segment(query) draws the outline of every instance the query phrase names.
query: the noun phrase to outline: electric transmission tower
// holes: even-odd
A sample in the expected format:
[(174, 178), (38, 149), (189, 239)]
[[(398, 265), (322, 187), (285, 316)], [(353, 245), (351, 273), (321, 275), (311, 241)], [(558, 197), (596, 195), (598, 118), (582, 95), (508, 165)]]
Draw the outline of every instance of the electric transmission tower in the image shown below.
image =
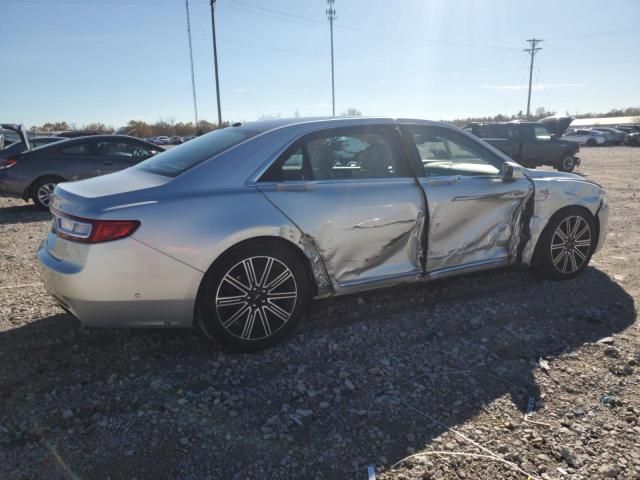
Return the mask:
[(334, 7), (335, 0), (327, 0), (328, 7), (326, 10), (327, 18), (330, 24), (330, 30), (331, 52), (331, 71), (332, 93), (332, 115), (335, 116), (335, 91), (334, 68), (334, 56), (333, 33), (333, 23), (336, 18), (336, 11)]
[(530, 43), (530, 48), (522, 50), (530, 54), (530, 73), (529, 78), (528, 97), (527, 104), (526, 117), (529, 118), (530, 114), (530, 106), (532, 86), (532, 78), (534, 62), (534, 58), (537, 52), (543, 48), (537, 47), (535, 46), (544, 40), (532, 38), (534, 39), (529, 39), (526, 41)]

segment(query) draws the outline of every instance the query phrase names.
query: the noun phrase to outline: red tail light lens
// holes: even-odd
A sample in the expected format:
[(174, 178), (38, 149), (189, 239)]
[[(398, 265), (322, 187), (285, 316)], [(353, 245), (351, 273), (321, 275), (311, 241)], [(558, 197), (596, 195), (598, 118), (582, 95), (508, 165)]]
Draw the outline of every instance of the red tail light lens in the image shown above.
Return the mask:
[(101, 243), (121, 239), (130, 236), (140, 225), (140, 221), (128, 220), (95, 220), (66, 215), (59, 212), (55, 211), (53, 225), (54, 230), (58, 237), (71, 241), (83, 243)]
[(14, 158), (9, 157), (4, 159), (0, 160), (0, 170), (7, 169), (17, 164), (19, 162)]
[(139, 221), (95, 221), (93, 224), (93, 228), (90, 236), (88, 240), (89, 243), (96, 243), (110, 241), (128, 237), (139, 227), (140, 223)]

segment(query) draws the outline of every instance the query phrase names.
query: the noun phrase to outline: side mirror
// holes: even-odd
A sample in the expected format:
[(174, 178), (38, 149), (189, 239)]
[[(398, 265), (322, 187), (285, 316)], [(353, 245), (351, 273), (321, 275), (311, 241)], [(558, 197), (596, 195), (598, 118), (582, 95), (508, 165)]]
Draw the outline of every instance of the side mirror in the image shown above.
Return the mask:
[(508, 162), (504, 162), (502, 170), (502, 177), (503, 181), (513, 181), (518, 179), (525, 178), (521, 166), (514, 163)]

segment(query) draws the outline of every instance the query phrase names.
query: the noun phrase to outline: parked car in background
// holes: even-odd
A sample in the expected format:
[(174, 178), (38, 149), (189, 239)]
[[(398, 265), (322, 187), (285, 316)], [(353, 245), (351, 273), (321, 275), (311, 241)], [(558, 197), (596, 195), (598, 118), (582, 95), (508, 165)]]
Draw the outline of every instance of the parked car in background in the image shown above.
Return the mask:
[(184, 143), (184, 139), (182, 137), (178, 136), (173, 136), (172, 138), (171, 136), (170, 143), (172, 145), (178, 145)]
[(563, 135), (561, 139), (573, 142), (579, 145), (595, 146), (607, 144), (607, 140), (606, 136), (602, 133), (594, 130), (584, 129), (578, 129), (576, 130), (572, 130)]
[(610, 143), (616, 145), (620, 145), (625, 143), (627, 135), (627, 133), (621, 130), (615, 128), (609, 127), (595, 127), (592, 129), (609, 135), (610, 139)]
[(347, 117), (343, 118), (271, 120), (218, 129), (121, 172), (83, 181), (58, 184), (52, 199), (53, 228), (37, 251), (42, 278), (48, 291), (68, 311), (90, 327), (199, 327), (209, 336), (234, 349), (253, 351), (273, 345), (295, 330), (312, 298), (342, 295), (412, 282), (420, 282), (508, 265), (532, 265), (539, 274), (559, 281), (579, 275), (606, 238), (608, 208), (602, 187), (574, 174), (526, 169), (475, 136), (449, 125), (429, 121)]
[(625, 132), (627, 135), (625, 142), (626, 145), (635, 146), (640, 146), (640, 127), (636, 126), (620, 126), (615, 128)]
[(8, 156), (17, 154), (22, 153), (26, 151), (30, 148), (33, 149), (38, 148), (42, 146), (61, 141), (68, 140), (63, 137), (58, 137), (52, 136), (50, 137), (39, 137), (29, 138), (29, 146), (26, 145), (23, 141), (14, 142), (10, 145), (0, 150), (0, 158), (4, 158)]
[(153, 142), (157, 145), (167, 145), (171, 144), (171, 140), (169, 137), (165, 136), (159, 136), (155, 137), (155, 142)]
[(465, 126), (464, 128), (500, 150), (520, 164), (529, 168), (545, 165), (551, 166), (561, 171), (570, 172), (581, 163), (578, 156), (579, 146), (574, 143), (559, 139), (573, 119), (572, 117), (551, 117), (540, 122), (524, 122), (520, 121), (503, 123), (475, 123)]
[(0, 196), (18, 197), (26, 201), (31, 198), (40, 209), (49, 209), (51, 195), (56, 185), (61, 182), (77, 180), (115, 172), (132, 166), (164, 150), (157, 146), (132, 137), (122, 136), (99, 135), (66, 140), (0, 159)]

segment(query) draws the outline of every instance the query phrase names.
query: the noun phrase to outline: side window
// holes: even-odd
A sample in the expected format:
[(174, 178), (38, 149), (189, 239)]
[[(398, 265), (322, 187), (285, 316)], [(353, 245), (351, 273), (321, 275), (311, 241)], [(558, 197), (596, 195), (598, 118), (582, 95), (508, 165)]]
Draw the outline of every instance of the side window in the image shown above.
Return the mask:
[(408, 130), (413, 138), (422, 162), (425, 176), (447, 176), (458, 175), (469, 176), (496, 175), (500, 174), (501, 161), (479, 145), (474, 145), (472, 140), (452, 132), (429, 127), (409, 126)]
[(274, 164), (260, 180), (264, 181), (327, 180), (389, 178), (403, 176), (404, 169), (392, 142), (386, 134), (386, 129), (369, 127), (360, 129), (339, 129), (328, 131), (324, 134), (315, 134), (302, 141)]
[(80, 144), (76, 144), (61, 150), (62, 154), (75, 155), (85, 155), (90, 154), (90, 145), (86, 143), (82, 143)]
[(96, 146), (96, 154), (99, 156), (122, 157), (122, 159), (136, 162), (151, 157), (151, 151), (141, 144), (124, 140), (105, 140), (97, 143)]
[(537, 140), (546, 141), (551, 139), (550, 133), (549, 132), (545, 127), (541, 126), (535, 126), (534, 131), (535, 136)]
[(335, 136), (320, 136), (310, 140), (306, 145), (309, 161), (315, 180), (388, 178), (400, 176), (400, 164), (392, 145), (382, 132), (371, 129), (360, 133), (353, 133)]
[(309, 180), (308, 175), (305, 175), (306, 169), (304, 164), (305, 160), (303, 150), (300, 146), (288, 157), (282, 165), (281, 175), (281, 180), (286, 181), (305, 180)]

